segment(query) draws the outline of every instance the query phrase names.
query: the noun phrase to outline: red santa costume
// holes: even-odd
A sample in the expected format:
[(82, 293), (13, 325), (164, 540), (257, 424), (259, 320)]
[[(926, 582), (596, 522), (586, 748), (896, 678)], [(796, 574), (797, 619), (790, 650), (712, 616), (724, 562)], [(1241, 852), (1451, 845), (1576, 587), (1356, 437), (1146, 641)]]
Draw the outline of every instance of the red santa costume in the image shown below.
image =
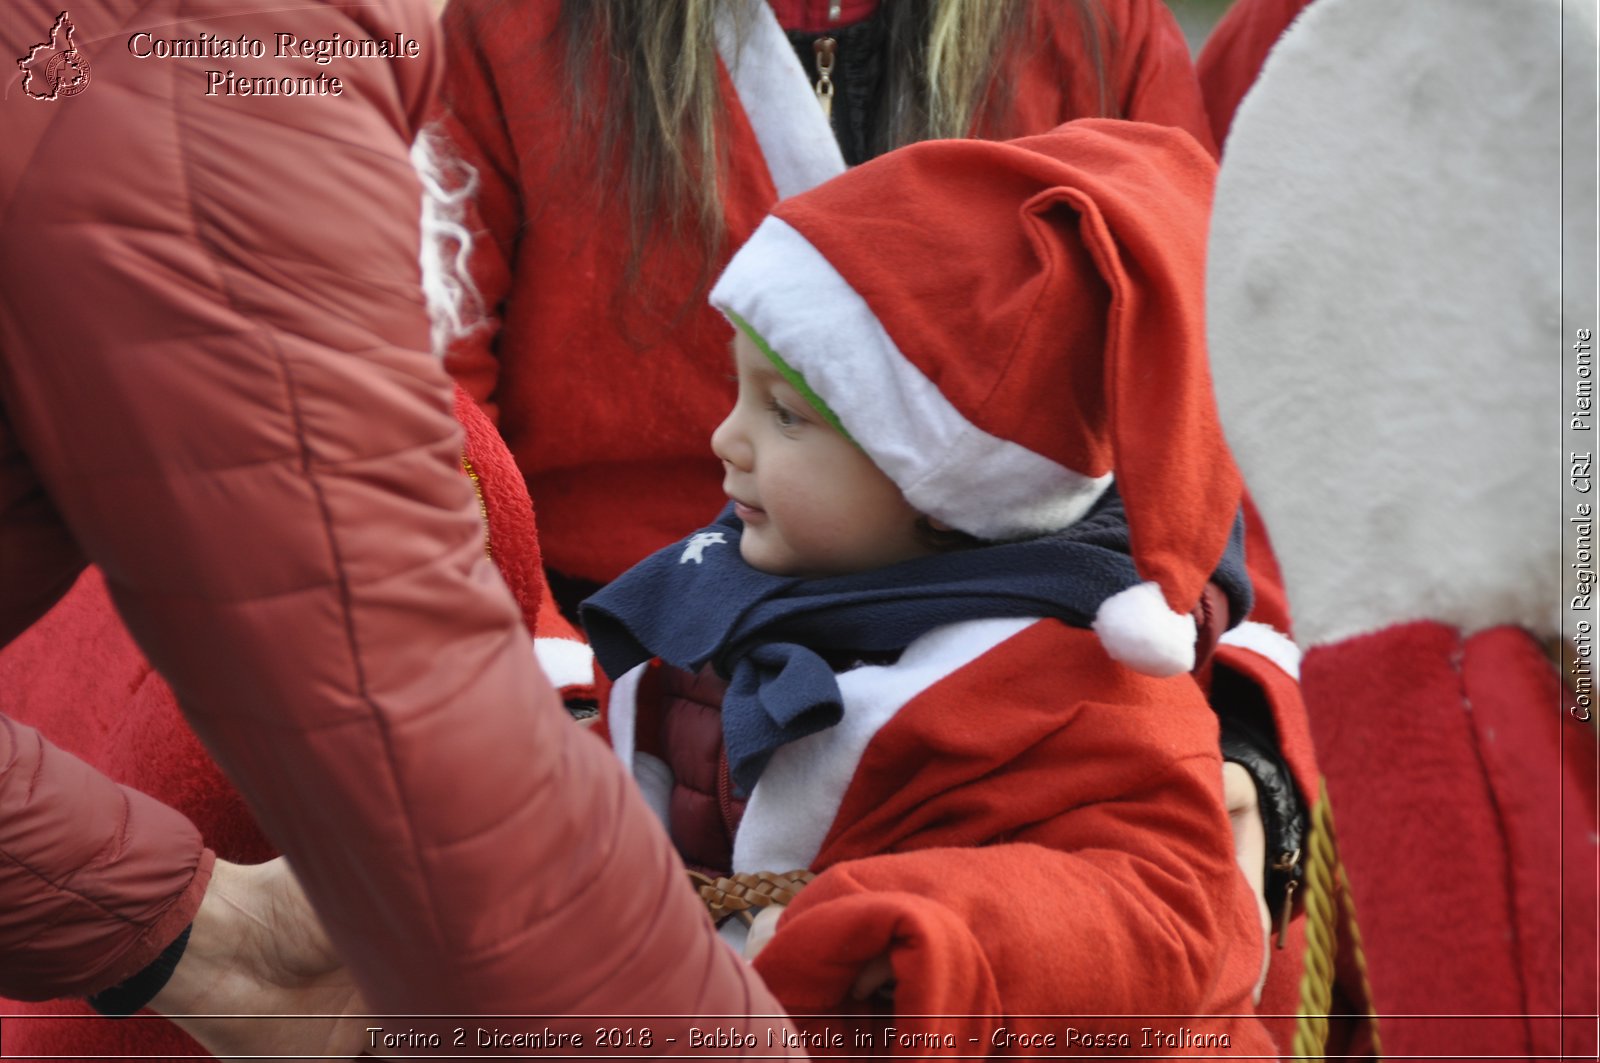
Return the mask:
[[(1591, 715), (1593, 647), (1580, 637), (1593, 626), (1592, 409), (1583, 381), (1592, 374), (1595, 209), (1593, 47), (1569, 49), (1566, 71), (1556, 61), (1560, 39), (1595, 41), (1593, 5), (1317, 0), (1278, 43), (1235, 119), (1216, 193), (1208, 298), (1214, 375), (1228, 436), (1274, 533), (1306, 655), (1303, 688), (1336, 822), (1342, 870), (1353, 900), (1382, 1050), (1397, 1057), (1595, 1058), (1598, 752)], [(1575, 659), (1553, 662), (1544, 644), (1577, 636)]]
[[(1025, 615), (978, 615), (913, 635), (895, 660), (837, 673), (838, 722), (776, 745), (754, 783), (732, 842), (733, 871), (811, 869), (819, 874), (790, 905), (756, 966), (817, 1047), (860, 1049), (830, 1015), (864, 1011), (849, 990), (867, 960), (886, 953), (895, 972), (894, 1016), (865, 1021), (875, 1050), (925, 1056), (933, 1043), (1004, 1054), (1048, 1047), (1147, 1052), (1154, 1046), (1262, 1057), (1275, 1049), (1249, 1003), (1263, 954), (1254, 903), (1235, 863), (1220, 794), (1216, 723), (1193, 679), (1194, 608), (1230, 536), (1242, 490), (1214, 418), (1200, 322), (1205, 229), (1214, 165), (1192, 138), (1155, 126), (1088, 120), (1024, 141), (931, 141), (894, 152), (780, 205), (725, 271), (711, 298), (928, 516), (989, 541), (1028, 540), (1079, 522), (1115, 477), (1131, 534), (1130, 585), (1090, 605), (1076, 623)], [(608, 707), (612, 743), (648, 786), (665, 797), (659, 763), (637, 755), (649, 664), (623, 669), (654, 650), (639, 632), (693, 628), (702, 620), (673, 595), (642, 594), (643, 609), (670, 611), (626, 628), (638, 644), (615, 653), (611, 627), (635, 579), (630, 573), (587, 604), (607, 622), (591, 631), (602, 664), (618, 677)], [(835, 582), (903, 579), (909, 600), (924, 562), (962, 566), (998, 546), (830, 580), (777, 580), (773, 595), (826, 594)], [(724, 659), (738, 691), (753, 644), (782, 642), (758, 605), (738, 606)], [(646, 563), (685, 586), (723, 571), (702, 558), (732, 544), (700, 535)], [(775, 711), (791, 659), (755, 682), (752, 713)], [(734, 725), (725, 723), (735, 780)]]

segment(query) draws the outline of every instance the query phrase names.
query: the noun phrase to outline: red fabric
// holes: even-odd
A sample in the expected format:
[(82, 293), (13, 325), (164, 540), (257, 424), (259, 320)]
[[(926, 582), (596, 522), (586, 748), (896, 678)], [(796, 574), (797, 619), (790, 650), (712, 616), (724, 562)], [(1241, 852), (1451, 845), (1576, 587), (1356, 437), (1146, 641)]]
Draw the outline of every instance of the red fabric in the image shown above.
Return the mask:
[[(709, 665), (693, 676), (655, 661), (652, 666), (658, 685), (642, 695), (638, 716), (636, 748), (666, 761), (673, 779), (668, 826), (676, 848), (692, 868), (714, 874), (728, 874), (732, 865), (732, 841), (746, 802), (733, 797), (724, 750), (720, 709), (727, 685)], [(1222, 591), (1213, 584), (1207, 588), (1205, 610), (1196, 609), (1198, 629), (1196, 678), (1210, 672), (1211, 657), (1226, 619), (1227, 605)], [(1247, 676), (1250, 683), (1266, 691), (1268, 699), (1298, 698), (1297, 686), (1284, 673), (1252, 654), (1241, 660), (1237, 651), (1229, 655), (1235, 670)], [(1296, 781), (1315, 793), (1315, 774), (1303, 725), (1284, 746), (1292, 767), (1306, 766), (1313, 774)], [(1298, 949), (1292, 963), (1284, 963), (1291, 989), (1298, 984)]]
[(1291, 616), (1278, 563), (1266, 529), (1247, 487), (1243, 497), (1245, 532), (1245, 551), (1255, 597), (1249, 619), (1265, 624), (1286, 637), (1292, 637), (1293, 631)]
[(540, 590), (534, 623), (531, 629), (538, 632), (541, 638), (567, 639), (579, 642), (585, 641), (580, 630), (560, 612), (559, 607), (550, 593), (541, 567), (538, 575)]
[[(1251, 1019), (1248, 993), (1260, 969), (1260, 934), (1251, 900), (1231, 856), (1231, 833), (1222, 819), (1214, 719), (1188, 679), (1152, 680), (1110, 663), (1091, 633), (1044, 621), (958, 667), (909, 700), (867, 744), (812, 867), (823, 872), (785, 913), (777, 936), (756, 962), (775, 992), (815, 1039), (843, 1032), (846, 1055), (856, 1027), (876, 1031), (876, 1045), (889, 1024), (904, 1031), (989, 1040), (996, 1027), (1061, 1036), (1063, 1013), (1084, 1016), (1082, 1032), (1128, 1032), (1137, 1051), (1140, 1025), (1087, 1018), (1093, 1014), (1230, 1013), (1246, 1018), (1186, 1020), (1181, 1025), (1196, 1033), (1228, 1033), (1231, 1055), (1272, 1054), (1263, 1026)], [(738, 824), (743, 847), (791, 846), (782, 840), (794, 816), (810, 819), (758, 785), (751, 802), (767, 804)], [(866, 961), (891, 950), (898, 983), (892, 1017), (884, 1006), (850, 1000), (849, 987)], [(841, 766), (819, 757), (823, 746), (795, 754), (807, 765), (807, 777), (828, 780)], [(641, 685), (637, 721), (642, 736), (660, 726), (646, 721), (662, 697)], [(1093, 692), (1082, 702), (1062, 702), (1062, 676), (1071, 675), (1074, 692)], [(988, 1016), (924, 1024), (917, 1015)], [(1018, 1015), (1056, 1015), (1051, 1021), (1018, 1022)], [(1293, 1022), (1277, 1024), (1286, 1051)], [(1300, 934), (1291, 932), (1291, 957), (1301, 946)], [(902, 1054), (917, 1055), (917, 1044), (897, 1045)]]
[(151, 962), (191, 920), (207, 885), (214, 858), (191, 823), (144, 794), (121, 788), (34, 731), (0, 713), (0, 918), (0, 991), (33, 998), (63, 994), (89, 994), (119, 983)]
[[(564, 150), (574, 136), (559, 102), (567, 97), (559, 41), (553, 40), (556, 0), (509, 5), (487, 0), (455, 0), (444, 11), (451, 129), (463, 156), (480, 174), (476, 226), (482, 229), (471, 260), (471, 275), (501, 327), (477, 332), (450, 350), (446, 365), (497, 420), (537, 501), (546, 564), (569, 575), (604, 582), (703, 523), (722, 503), (720, 466), (710, 453), (709, 436), (733, 402), (726, 352), (730, 329), (704, 302), (703, 289), (772, 205), (775, 194), (752, 133), (725, 78), (730, 168), (722, 184), (729, 239), (719, 260), (704, 264), (693, 240), (661, 240), (651, 246), (638, 280), (625, 280), (629, 229), (613, 173), (595, 171), (592, 156)], [(1116, 47), (1107, 53), (1112, 108), (1123, 116), (1180, 126), (1210, 145), (1186, 44), (1164, 4), (1151, 0), (1109, 0), (1102, 4)], [(1003, 80), (1012, 104), (1003, 124), (979, 128), (985, 136), (1043, 132), (1072, 117), (1099, 113), (1099, 93), (1074, 4), (1035, 5), (1035, 45)]]
[[(783, 29), (816, 32), (851, 25), (866, 20), (877, 10), (879, 0), (767, 0)], [(840, 10), (838, 18), (830, 17), (830, 9), (836, 3)]]
[[(1482, 769), (1502, 825), (1512, 906), (1509, 913), (1528, 1015), (1592, 1014), (1600, 993), (1597, 981), (1597, 888), (1600, 884), (1600, 841), (1596, 836), (1599, 769), (1594, 727), (1558, 710), (1562, 703), (1560, 681), (1538, 644), (1520, 628), (1500, 627), (1467, 638), (1461, 660), (1462, 687), (1481, 757)], [(1529, 1022), (1532, 1054), (1592, 1058), (1596, 1055), (1595, 1025), (1583, 1020), (1563, 1024), (1535, 1020)]]
[[(813, 867), (821, 872), (789, 908), (755, 966), (793, 1014), (861, 1011), (848, 992), (860, 966), (877, 954), (889, 952), (897, 981), (893, 1026), (918, 1030), (914, 1016), (969, 1016), (933, 1023), (937, 1030), (989, 1044), (996, 1028), (1061, 1035), (1064, 1013), (1083, 1031), (1129, 1034), (1137, 1052), (1140, 1027), (1164, 1024), (1119, 1014), (1252, 1015), (1249, 995), (1259, 971), (1261, 938), (1255, 910), (1236, 865), (1221, 799), (1215, 720), (1190, 679), (1149, 680), (1109, 661), (1090, 632), (1041, 621), (909, 701), (868, 745)], [(1169, 1021), (1166, 1026), (1230, 1035), (1230, 1055), (1271, 1055), (1274, 1049), (1257, 1019), (1242, 1017)], [(838, 1023), (800, 1019), (813, 1032)], [(903, 1047), (899, 1054), (926, 1057), (932, 1053)], [(1064, 676), (1077, 700), (1063, 701)]]
[(556, 610), (544, 576), (532, 504), (514, 462), (491, 422), (459, 386), (454, 390), (453, 413), (465, 433), (464, 458), (471, 467), (487, 527), (487, 548), (498, 570), (519, 603), (524, 624), (531, 634), (540, 634), (539, 618)]
[[(571, 1013), (761, 1014), (777, 1010), (769, 994), (711, 934), (664, 836), (609, 754), (572, 725), (538, 670), (517, 604), (486, 557), (474, 494), (459, 470), (461, 431), (449, 412), (449, 381), (428, 348), (428, 326), (418, 289), (419, 183), (407, 155), (440, 73), (431, 6), (418, 0), (307, 4), (294, 13), (294, 31), (313, 39), (417, 37), (421, 59), (343, 64), (344, 98), (325, 102), (199, 95), (202, 86), (172, 65), (138, 60), (124, 47), (135, 22), (270, 39), (282, 19), (223, 0), (86, 0), (72, 11), (95, 80), (81, 96), (46, 106), (15, 93), (0, 103), (0, 420), (6, 463), (0, 470), (0, 554), (34, 540), (42, 547), (0, 593), (0, 634), (22, 630), (87, 557), (97, 563), (129, 629), (178, 694), (188, 720), (235, 782), (267, 835), (283, 847), (376, 1013), (548, 1013), (551, 1029), (594, 1031)], [(40, 0), (12, 0), (0, 25), (0, 52), (24, 55), (60, 12)], [(689, 1018), (654, 1022), (660, 1052), (687, 1039)], [(301, 63), (267, 57), (251, 73), (301, 75)], [(57, 896), (59, 877), (37, 876), (35, 896)], [(0, 838), (11, 844), (16, 821), (2, 816)]]
[(1593, 1020), (1568, 1025), (1565, 1037), (1553, 1015), (1592, 1008), (1595, 998), (1596, 756), (1593, 729), (1563, 713), (1555, 671), (1531, 638), (1518, 629), (1498, 628), (1464, 639), (1452, 627), (1419, 621), (1312, 650), (1305, 659), (1303, 686), (1333, 807), (1342, 857), (1352, 888), (1378, 1014), (1449, 1018), (1393, 1018), (1379, 1023), (1385, 1054), (1545, 1056), (1565, 1052), (1593, 1057)]
[(1197, 70), (1214, 141), (1219, 146), (1224, 145), (1236, 110), (1258, 75), (1269, 51), (1286, 29), (1311, 0), (1235, 0), (1207, 37), (1197, 62)]
[[(276, 855), (234, 787), (226, 781), (185, 722), (170, 689), (140, 653), (112, 608), (100, 570), (90, 567), (56, 607), (0, 653), (0, 711), (52, 735), (65, 748), (111, 778), (187, 817), (185, 826), (226, 860), (252, 864)], [(37, 1003), (0, 999), (0, 1011), (19, 1016), (5, 1021), (5, 1051), (20, 1055), (205, 1056), (199, 1045), (165, 1020), (116, 1023), (83, 1020), (93, 1014), (76, 991), (66, 989), (49, 995), (68, 997)], [(168, 940), (192, 918), (200, 893), (195, 901)]]
[(1254, 651), (1225, 643), (1220, 645), (1214, 658), (1214, 668), (1230, 670), (1247, 679), (1271, 707), (1277, 728), (1278, 746), (1301, 792), (1310, 804), (1320, 791), (1317, 745), (1313, 738), (1299, 682), (1276, 664)]

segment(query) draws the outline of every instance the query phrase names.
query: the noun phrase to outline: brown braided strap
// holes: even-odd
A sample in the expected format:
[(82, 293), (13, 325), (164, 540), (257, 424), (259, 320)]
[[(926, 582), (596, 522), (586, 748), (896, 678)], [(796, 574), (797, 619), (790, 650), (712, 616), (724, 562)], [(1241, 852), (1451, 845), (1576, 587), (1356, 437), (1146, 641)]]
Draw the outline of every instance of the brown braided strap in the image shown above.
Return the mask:
[(715, 878), (693, 871), (688, 872), (690, 879), (709, 911), (714, 923), (719, 924), (731, 916), (737, 916), (747, 925), (753, 921), (755, 910), (774, 905), (786, 905), (793, 901), (799, 891), (815, 877), (814, 873), (805, 869), (782, 872), (758, 871)]

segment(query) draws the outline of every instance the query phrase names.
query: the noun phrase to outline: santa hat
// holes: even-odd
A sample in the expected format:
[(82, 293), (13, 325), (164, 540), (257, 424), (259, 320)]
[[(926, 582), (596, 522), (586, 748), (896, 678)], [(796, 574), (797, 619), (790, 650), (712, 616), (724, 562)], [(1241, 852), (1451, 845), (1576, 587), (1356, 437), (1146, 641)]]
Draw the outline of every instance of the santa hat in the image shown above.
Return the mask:
[(1195, 141), (1173, 128), (1085, 119), (1044, 135), (1009, 142), (931, 141), (898, 150), (779, 204), (734, 257), (711, 293), (711, 301), (753, 339), (793, 383), (868, 454), (921, 513), (984, 540), (1013, 540), (1057, 531), (1082, 518), (1115, 477), (1126, 509), (1135, 566), (1143, 582), (1105, 599), (1093, 625), (1111, 656), (1149, 675), (1177, 674), (1193, 666), (1195, 629), (1191, 614), (1228, 542), (1242, 488), (1218, 424), (1205, 355), (1203, 313), (1206, 223), (1216, 166)]

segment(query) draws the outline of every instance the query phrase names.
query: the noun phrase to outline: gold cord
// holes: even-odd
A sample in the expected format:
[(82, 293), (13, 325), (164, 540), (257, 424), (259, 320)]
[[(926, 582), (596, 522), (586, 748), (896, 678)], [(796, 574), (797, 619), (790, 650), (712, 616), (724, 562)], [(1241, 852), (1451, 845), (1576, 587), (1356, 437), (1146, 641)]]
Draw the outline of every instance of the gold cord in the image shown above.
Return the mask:
[(488, 509), (479, 476), (476, 472), (465, 451), (463, 451), (460, 462), (463, 469), (471, 481), (474, 489), (483, 523), (484, 535), (484, 555), (492, 560), (493, 556), (490, 540)]
[(1361, 980), (1361, 990), (1372, 1032), (1372, 1051), (1376, 1059), (1379, 1052), (1377, 1021), (1372, 1009), (1372, 995), (1352, 895), (1337, 853), (1332, 811), (1325, 780), (1321, 781), (1318, 800), (1312, 810), (1305, 877), (1306, 945), (1300, 991), (1300, 1007), (1293, 1040), (1293, 1057), (1317, 1062), (1325, 1058), (1329, 1020), (1339, 947), (1339, 915), (1344, 914), (1346, 940)]

